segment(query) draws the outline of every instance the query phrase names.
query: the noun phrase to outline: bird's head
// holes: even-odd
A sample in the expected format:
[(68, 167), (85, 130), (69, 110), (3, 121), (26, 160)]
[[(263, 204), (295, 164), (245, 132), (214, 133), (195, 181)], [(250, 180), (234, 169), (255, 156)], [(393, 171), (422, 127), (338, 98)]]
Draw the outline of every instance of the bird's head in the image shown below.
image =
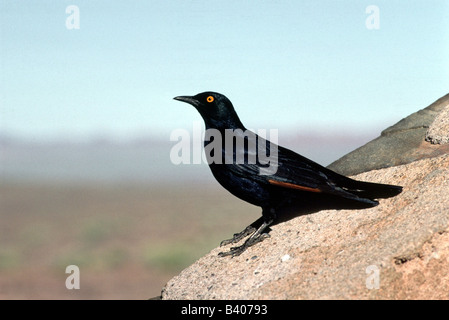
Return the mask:
[(193, 96), (178, 96), (173, 99), (188, 103), (194, 106), (198, 111), (204, 120), (207, 128), (211, 128), (224, 129), (228, 128), (235, 129), (239, 128), (244, 129), (238, 117), (230, 100), (225, 96), (219, 93), (213, 92), (204, 92)]

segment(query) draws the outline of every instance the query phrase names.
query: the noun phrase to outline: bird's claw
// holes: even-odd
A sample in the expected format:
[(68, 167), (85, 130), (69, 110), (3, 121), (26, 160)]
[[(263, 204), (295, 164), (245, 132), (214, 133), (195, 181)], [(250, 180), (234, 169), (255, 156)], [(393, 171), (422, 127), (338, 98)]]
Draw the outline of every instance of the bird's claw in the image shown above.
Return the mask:
[(223, 257), (231, 255), (233, 257), (238, 256), (242, 253), (248, 248), (254, 245), (255, 244), (260, 242), (267, 238), (271, 236), (267, 233), (263, 233), (256, 237), (247, 239), (244, 244), (240, 245), (242, 246), (231, 247), (229, 251), (225, 252), (220, 252), (217, 256)]
[(234, 234), (233, 237), (234, 238), (224, 240), (220, 242), (220, 247), (233, 243), (237, 243), (238, 242), (242, 239), (249, 235), (254, 233), (256, 230), (257, 229), (251, 226), (247, 226), (242, 232)]

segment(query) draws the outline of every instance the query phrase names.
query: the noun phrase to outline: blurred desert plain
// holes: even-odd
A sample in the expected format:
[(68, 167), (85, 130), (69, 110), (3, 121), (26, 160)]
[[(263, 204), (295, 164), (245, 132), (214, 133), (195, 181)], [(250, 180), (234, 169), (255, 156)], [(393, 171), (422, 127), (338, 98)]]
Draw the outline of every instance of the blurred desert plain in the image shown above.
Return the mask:
[[(235, 198), (215, 182), (206, 164), (186, 164), (174, 165), (170, 159), (170, 150), (177, 142), (169, 139), (144, 137), (127, 141), (117, 141), (105, 138), (82, 141), (27, 141), (4, 135), (0, 137), (1, 175), (0, 198), (0, 299), (147, 299), (160, 294), (160, 290), (169, 279), (230, 236), (259, 217), (260, 209)], [(342, 133), (323, 136), (316, 134), (308, 136), (280, 135), (279, 142), (323, 164), (327, 164), (374, 137), (375, 133), (359, 136), (355, 139)], [(65, 273), (68, 265), (77, 265), (80, 271), (80, 289), (66, 289), (66, 280), (71, 274)]]

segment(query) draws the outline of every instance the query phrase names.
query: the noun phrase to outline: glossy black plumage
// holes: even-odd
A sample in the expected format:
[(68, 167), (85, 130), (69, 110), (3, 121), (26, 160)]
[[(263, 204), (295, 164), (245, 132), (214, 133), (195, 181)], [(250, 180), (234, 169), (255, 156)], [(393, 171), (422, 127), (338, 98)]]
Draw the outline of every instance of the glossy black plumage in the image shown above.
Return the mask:
[[(210, 154), (206, 153), (211, 171), (218, 182), (234, 195), (250, 203), (262, 207), (262, 218), (251, 225), (231, 239), (223, 241), (222, 245), (237, 242), (246, 236), (251, 235), (244, 244), (238, 247), (233, 247), (230, 251), (221, 253), (222, 256), (231, 255), (238, 255), (250, 246), (264, 239), (267, 235), (262, 232), (271, 224), (283, 218), (282, 208), (291, 203), (307, 206), (326, 203), (326, 208), (338, 207), (337, 203), (342, 201), (346, 203), (346, 207), (371, 207), (379, 204), (375, 199), (392, 197), (402, 192), (402, 187), (398, 186), (357, 181), (341, 175), (330, 170), (290, 150), (274, 144), (247, 130), (241, 122), (232, 104), (224, 95), (213, 92), (205, 92), (192, 96), (181, 96), (173, 98), (190, 104), (198, 110), (205, 123), (207, 133), (210, 128), (212, 132), (221, 133), (222, 141), (218, 142), (213, 139), (205, 140), (205, 150), (212, 142), (220, 147), (213, 150)], [(246, 142), (230, 149), (225, 146), (225, 139), (231, 131), (233, 139)], [(277, 149), (276, 163), (263, 164), (259, 161), (253, 161), (263, 155), (274, 155)], [(221, 155), (214, 154), (221, 151)]]

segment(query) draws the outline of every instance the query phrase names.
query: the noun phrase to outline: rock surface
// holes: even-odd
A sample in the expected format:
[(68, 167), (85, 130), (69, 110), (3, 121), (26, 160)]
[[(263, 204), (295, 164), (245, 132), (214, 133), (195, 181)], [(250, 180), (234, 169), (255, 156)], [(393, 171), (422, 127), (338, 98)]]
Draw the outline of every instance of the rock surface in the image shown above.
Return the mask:
[[(414, 149), (400, 161), (410, 163), (358, 174), (355, 178), (368, 181), (401, 185), (405, 188), (401, 194), (393, 198), (380, 200), (380, 206), (359, 210), (325, 210), (291, 219), (273, 226), (269, 238), (247, 250), (241, 256), (220, 258), (218, 252), (229, 250), (229, 246), (214, 249), (168, 282), (162, 291), (162, 299), (388, 299), (449, 299), (449, 207), (449, 152), (433, 149), (431, 143), (424, 140), (428, 128), (439, 114), (429, 107), (414, 117), (419, 117), (433, 111), (427, 126), (421, 128), (408, 117), (395, 125), (396, 129), (383, 133), (384, 141), (376, 143), (390, 149), (390, 157), (404, 151), (394, 147), (405, 141)], [(444, 118), (440, 126), (438, 121), (434, 128), (438, 132), (446, 123)], [(448, 95), (441, 99), (447, 106)], [(401, 139), (401, 134), (407, 134), (407, 139)], [(446, 109), (437, 107), (440, 113)]]
[(394, 125), (384, 130), (379, 137), (369, 142), (363, 146), (351, 152), (329, 165), (328, 168), (345, 175), (353, 175), (371, 170), (383, 168), (409, 163), (414, 160), (437, 156), (449, 152), (449, 145), (426, 143), (425, 138), (428, 129), (430, 134), (429, 141), (438, 141), (448, 139), (449, 125), (449, 94), (447, 94), (424, 109), (414, 113), (398, 122)]
[(428, 130), (426, 134), (426, 140), (434, 144), (449, 144), (449, 102), (446, 107), (440, 112), (431, 125)]

